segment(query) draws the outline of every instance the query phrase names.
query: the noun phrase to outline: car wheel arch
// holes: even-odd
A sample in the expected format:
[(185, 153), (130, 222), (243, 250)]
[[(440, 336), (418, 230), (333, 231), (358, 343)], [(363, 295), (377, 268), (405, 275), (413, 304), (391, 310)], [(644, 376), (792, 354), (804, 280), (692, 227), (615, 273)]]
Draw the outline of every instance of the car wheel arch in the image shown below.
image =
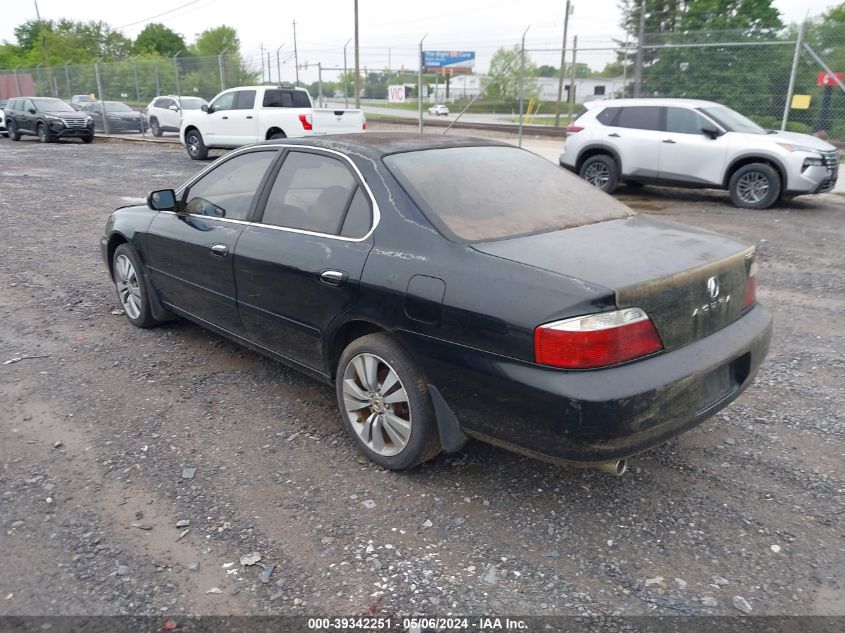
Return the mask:
[(115, 232), (110, 235), (107, 246), (107, 251), (108, 259), (107, 261), (111, 278), (114, 279), (114, 265), (113, 263), (115, 250), (122, 244), (129, 243), (129, 240), (122, 234)]
[(336, 375), (339, 361), (343, 352), (352, 341), (370, 334), (379, 333), (391, 334), (388, 329), (374, 322), (358, 318), (352, 318), (336, 326), (328, 335), (324, 348), (325, 364), (329, 374), (333, 380)]
[(273, 127), (268, 129), (265, 135), (265, 140), (270, 140), (277, 136), (280, 138), (287, 138), (286, 133), (281, 128), (277, 127)]
[(726, 170), (723, 182), (723, 188), (727, 189), (734, 173), (743, 166), (755, 163), (762, 163), (771, 166), (778, 174), (781, 180), (782, 187), (785, 191), (787, 183), (787, 172), (780, 161), (774, 157), (768, 155), (767, 154), (747, 154), (734, 159)]
[(620, 177), (623, 173), (621, 159), (617, 151), (607, 145), (588, 145), (580, 150), (576, 162), (575, 169), (576, 173), (579, 172), (585, 161), (594, 156), (603, 154), (608, 155), (615, 161), (619, 169)]

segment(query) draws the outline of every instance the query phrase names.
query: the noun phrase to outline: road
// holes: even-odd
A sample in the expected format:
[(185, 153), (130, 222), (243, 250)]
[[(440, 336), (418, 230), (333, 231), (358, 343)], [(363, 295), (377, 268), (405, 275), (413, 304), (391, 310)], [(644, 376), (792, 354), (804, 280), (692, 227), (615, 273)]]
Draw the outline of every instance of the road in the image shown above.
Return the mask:
[[(619, 198), (637, 209), (734, 236), (760, 246), (760, 297), (777, 318), (772, 350), (755, 384), (726, 411), (680, 438), (633, 459), (628, 475), (616, 479), (598, 471), (558, 468), (472, 441), (461, 453), (441, 456), (408, 474), (382, 471), (361, 457), (341, 426), (331, 389), (182, 320), (151, 330), (134, 329), (114, 310), (119, 306), (97, 248), (108, 211), (144, 197), (149, 190), (177, 185), (202, 167), (174, 145), (121, 142), (44, 145), (0, 139), (0, 244), (0, 522), (0, 614), (138, 614), (182, 618), (187, 614), (474, 614), (555, 615), (738, 614), (735, 597), (748, 601), (753, 614), (845, 615), (845, 319), (845, 196), (836, 194), (800, 199), (762, 213), (735, 209), (722, 192), (620, 191)], [(241, 566), (239, 557), (255, 552), (274, 567), (268, 583), (260, 582), (258, 565)]]

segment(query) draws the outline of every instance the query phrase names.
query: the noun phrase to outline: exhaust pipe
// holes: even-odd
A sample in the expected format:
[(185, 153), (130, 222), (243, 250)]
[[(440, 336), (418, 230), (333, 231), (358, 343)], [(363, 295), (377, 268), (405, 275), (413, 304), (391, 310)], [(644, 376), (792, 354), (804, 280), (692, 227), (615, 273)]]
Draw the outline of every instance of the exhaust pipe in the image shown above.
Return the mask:
[(597, 467), (598, 469), (615, 476), (622, 476), (627, 470), (627, 459), (620, 459), (620, 460), (599, 464)]

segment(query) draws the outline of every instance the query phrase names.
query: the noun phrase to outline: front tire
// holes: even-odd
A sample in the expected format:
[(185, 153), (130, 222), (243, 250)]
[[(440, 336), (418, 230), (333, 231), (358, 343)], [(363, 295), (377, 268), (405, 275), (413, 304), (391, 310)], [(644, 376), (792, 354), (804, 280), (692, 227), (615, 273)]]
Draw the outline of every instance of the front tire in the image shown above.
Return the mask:
[(7, 124), (8, 134), (9, 138), (13, 141), (20, 141), (21, 135), (17, 127), (17, 124), (13, 121), (9, 121)]
[(192, 129), (185, 136), (186, 149), (189, 156), (192, 160), (203, 160), (207, 159), (209, 150), (205, 145), (202, 136), (198, 130)]
[(354, 341), (344, 350), (337, 368), (336, 393), (343, 421), (361, 451), (376, 464), (391, 470), (407, 470), (433, 457), (441, 451), (436, 420), (424, 375), (410, 355), (387, 334), (378, 333), (365, 336)]
[(161, 324), (153, 315), (151, 310), (143, 267), (134, 249), (128, 243), (118, 245), (113, 255), (112, 274), (120, 303), (129, 322), (133, 325), (140, 328), (148, 328)]
[(585, 180), (607, 193), (612, 193), (618, 185), (619, 179), (619, 169), (615, 161), (611, 156), (604, 154), (598, 154), (587, 158), (583, 163), (579, 171), (579, 175)]
[(86, 137), (82, 137), (82, 142), (85, 144), (89, 144), (93, 142), (94, 138), (93, 134), (92, 136)]
[(47, 143), (51, 142), (51, 140), (47, 126), (43, 123), (39, 123), (37, 126), (37, 136), (40, 143)]
[(736, 207), (761, 210), (772, 206), (779, 198), (782, 186), (780, 177), (777, 171), (769, 165), (764, 163), (752, 163), (741, 167), (734, 172), (729, 181), (729, 192), (731, 200)]
[(157, 119), (153, 117), (150, 121), (150, 129), (153, 136), (158, 137), (163, 137), (163, 132)]

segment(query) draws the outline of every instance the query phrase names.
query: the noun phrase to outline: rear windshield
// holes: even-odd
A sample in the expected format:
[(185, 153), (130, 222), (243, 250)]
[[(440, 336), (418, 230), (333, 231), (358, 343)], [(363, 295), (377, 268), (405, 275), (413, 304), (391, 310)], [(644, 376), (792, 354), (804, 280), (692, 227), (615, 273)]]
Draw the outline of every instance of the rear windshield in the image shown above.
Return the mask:
[(132, 112), (132, 110), (129, 106), (124, 103), (120, 102), (105, 102), (105, 107), (107, 112)]
[(514, 147), (483, 146), (427, 150), (389, 155), (382, 160), (394, 176), (436, 228), (448, 238), (460, 241), (488, 241), (529, 234), (541, 233), (633, 215), (628, 208), (583, 180), (541, 157)]
[(265, 91), (263, 102), (263, 107), (281, 107), (304, 108), (311, 108), (310, 100), (306, 92), (297, 90), (276, 90), (270, 89)]
[(203, 105), (207, 105), (207, 103), (204, 99), (188, 97), (181, 97), (180, 102), (181, 108), (185, 110), (196, 110), (200, 109)]

